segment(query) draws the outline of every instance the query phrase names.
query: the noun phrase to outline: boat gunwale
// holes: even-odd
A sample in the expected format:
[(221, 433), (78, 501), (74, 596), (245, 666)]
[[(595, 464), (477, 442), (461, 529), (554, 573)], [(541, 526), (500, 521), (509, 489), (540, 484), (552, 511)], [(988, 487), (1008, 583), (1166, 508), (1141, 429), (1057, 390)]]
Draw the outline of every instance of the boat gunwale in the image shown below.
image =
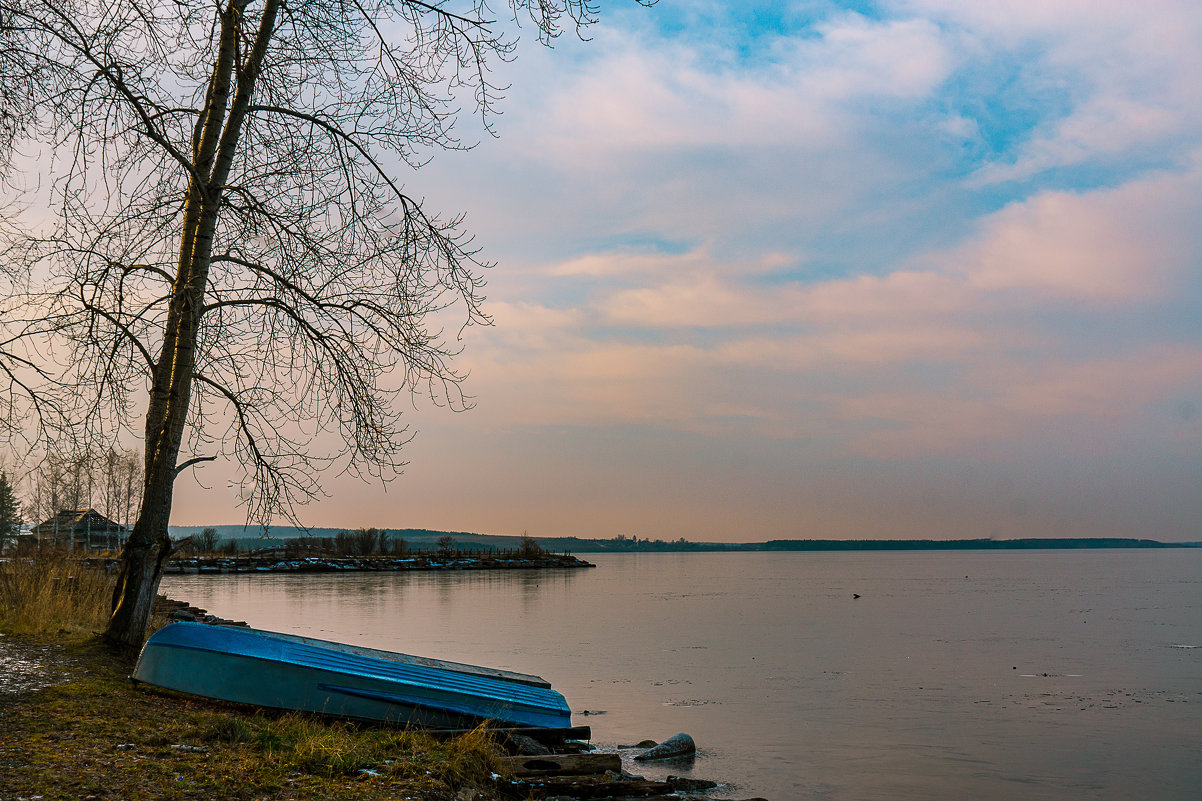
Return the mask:
[[(328, 680), (351, 684), (376, 683), (377, 687), (348, 689), (394, 695), (398, 706), (416, 709), (441, 710), (453, 718), (495, 721), (545, 727), (531, 718), (545, 718), (552, 726), (570, 724), (571, 711), (562, 695), (540, 679), (539, 685), (509, 680), (507, 671), (496, 671), (486, 668), (464, 671), (453, 667), (476, 667), (356, 646), (328, 648), (345, 644), (291, 635), (260, 637), (279, 633), (231, 627), (216, 627), (194, 623), (181, 623), (169, 636), (157, 637), (172, 626), (165, 627), (147, 640), (131, 678), (158, 687), (226, 701), (274, 709), (300, 709), (318, 714), (388, 722), (402, 722), (389, 716), (375, 717), (352, 713), (337, 713), (301, 704), (264, 703), (239, 692), (224, 692), (207, 685), (204, 690), (170, 678), (164, 683), (157, 674), (182, 657), (170, 657), (171, 653), (194, 652), (212, 658), (257, 663), (278, 670), (313, 674), (312, 685), (318, 688)], [(320, 663), (326, 657), (354, 659), (353, 664)], [(410, 687), (418, 693), (411, 698), (387, 689)], [(281, 650), (272, 654), (269, 649), (256, 650), (244, 646), (266, 643)], [(221, 629), (220, 636), (194, 638), (193, 633), (219, 634), (212, 629)], [(396, 656), (402, 659), (378, 659), (379, 653)], [(449, 686), (438, 679), (460, 677)], [(381, 670), (371, 671), (374, 662)]]
[[(502, 669), (492, 668), (392, 651), (287, 633), (259, 629), (227, 626), (226, 628), (244, 630), (275, 639), (382, 660), (388, 662), (397, 662), (453, 672), (490, 678), (548, 689), (552, 688), (552, 684), (539, 676)], [(201, 626), (208, 624), (194, 624)]]

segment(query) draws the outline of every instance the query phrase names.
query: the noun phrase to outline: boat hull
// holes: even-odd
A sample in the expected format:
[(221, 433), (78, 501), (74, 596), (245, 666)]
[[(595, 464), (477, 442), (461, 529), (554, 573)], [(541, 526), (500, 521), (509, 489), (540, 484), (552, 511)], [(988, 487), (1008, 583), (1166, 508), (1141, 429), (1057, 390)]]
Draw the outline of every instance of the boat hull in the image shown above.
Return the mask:
[(455, 729), (470, 727), (488, 719), (507, 726), (558, 728), (570, 726), (570, 710), (562, 696), (539, 677), (253, 629), (180, 622), (162, 628), (147, 640), (132, 677), (135, 681), (217, 700), (392, 724)]

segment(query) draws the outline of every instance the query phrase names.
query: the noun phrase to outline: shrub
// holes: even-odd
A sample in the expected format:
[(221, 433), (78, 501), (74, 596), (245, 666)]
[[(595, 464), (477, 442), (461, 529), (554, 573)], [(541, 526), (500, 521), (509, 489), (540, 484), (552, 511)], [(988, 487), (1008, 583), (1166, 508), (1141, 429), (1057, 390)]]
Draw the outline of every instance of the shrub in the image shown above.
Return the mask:
[(546, 551), (535, 539), (524, 532), (519, 541), (518, 554), (524, 558), (536, 558), (546, 555)]

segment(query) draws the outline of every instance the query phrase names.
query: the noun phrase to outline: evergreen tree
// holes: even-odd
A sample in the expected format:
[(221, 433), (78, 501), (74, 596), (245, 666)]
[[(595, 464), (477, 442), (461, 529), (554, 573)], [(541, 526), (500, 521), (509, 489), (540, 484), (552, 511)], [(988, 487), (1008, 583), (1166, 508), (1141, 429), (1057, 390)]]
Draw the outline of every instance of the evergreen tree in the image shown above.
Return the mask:
[(15, 540), (20, 531), (22, 521), (20, 517), (20, 507), (6, 473), (0, 472), (0, 546)]

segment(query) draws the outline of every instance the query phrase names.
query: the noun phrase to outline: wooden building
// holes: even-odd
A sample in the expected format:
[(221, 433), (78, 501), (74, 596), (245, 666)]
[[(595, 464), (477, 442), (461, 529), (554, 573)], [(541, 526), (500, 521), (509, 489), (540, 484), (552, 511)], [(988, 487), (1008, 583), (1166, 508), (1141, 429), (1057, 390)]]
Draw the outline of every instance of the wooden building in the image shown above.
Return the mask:
[(28, 533), (29, 541), (37, 547), (64, 547), (71, 551), (83, 551), (118, 550), (123, 546), (130, 532), (126, 527), (102, 515), (93, 509), (62, 510), (53, 517), (33, 527)]

